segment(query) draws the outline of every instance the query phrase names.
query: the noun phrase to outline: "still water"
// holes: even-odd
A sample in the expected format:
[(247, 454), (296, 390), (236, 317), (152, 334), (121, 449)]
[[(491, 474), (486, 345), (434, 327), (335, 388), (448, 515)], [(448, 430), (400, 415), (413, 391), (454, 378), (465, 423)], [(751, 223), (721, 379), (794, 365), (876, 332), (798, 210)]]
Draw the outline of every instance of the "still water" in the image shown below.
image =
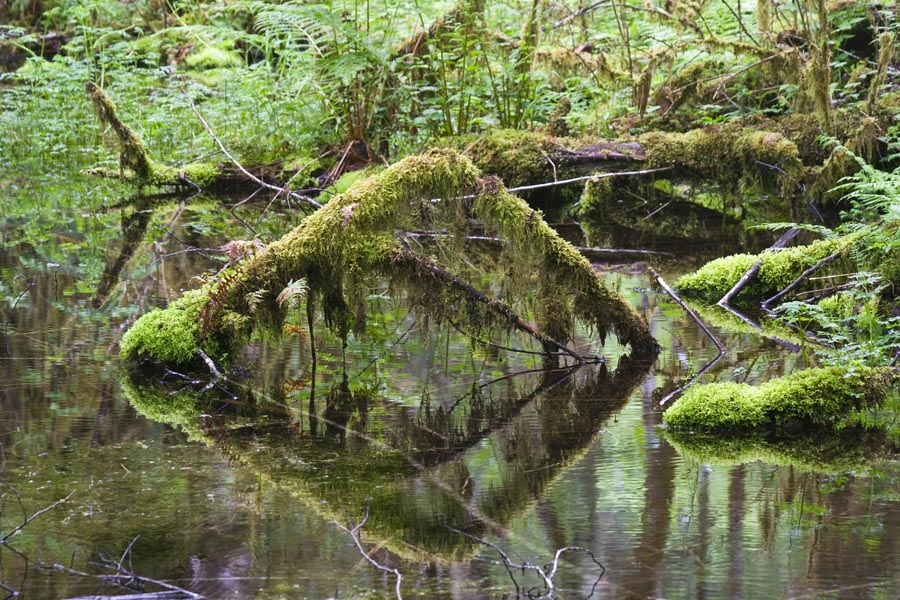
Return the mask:
[[(228, 383), (212, 387), (175, 374), (127, 375), (119, 366), (116, 342), (134, 318), (197, 285), (191, 277), (222, 267), (221, 243), (236, 238), (275, 239), (301, 218), (285, 205), (260, 203), (230, 214), (219, 201), (196, 201), (143, 211), (130, 208), (70, 214), (57, 205), (46, 207), (46, 222), (3, 217), (0, 287), (0, 530), (5, 537), (28, 517), (72, 493), (71, 498), (34, 519), (0, 545), (0, 584), (29, 598), (50, 599), (129, 593), (92, 575), (125, 571), (172, 584), (209, 598), (395, 598), (398, 572), (402, 598), (510, 598), (540, 595), (542, 581), (533, 571), (509, 570), (501, 560), (545, 566), (562, 547), (589, 549), (563, 553), (552, 583), (557, 598), (899, 598), (900, 594), (900, 462), (840, 440), (800, 442), (798, 448), (748, 446), (720, 455), (666, 439), (655, 398), (712, 360), (717, 349), (675, 303), (656, 289), (640, 263), (597, 264), (610, 286), (616, 287), (647, 317), (663, 349), (655, 364), (632, 363), (616, 344), (579, 332), (578, 350), (603, 357), (606, 363), (544, 372), (540, 356), (500, 348), (535, 350), (525, 338), (502, 335), (486, 346), (425, 322), (377, 287), (371, 290), (370, 337), (351, 340), (346, 351), (319, 326), (314, 333), (319, 351), (315, 374), (309, 358), (309, 333), (301, 319), (280, 343), (255, 342)], [(722, 325), (715, 328), (729, 349), (709, 379), (760, 381), (797, 369), (802, 358), (769, 340)], [(643, 258), (670, 278), (695, 264), (652, 255)], [(369, 515), (357, 532), (364, 549), (385, 571), (368, 563), (347, 532)]]

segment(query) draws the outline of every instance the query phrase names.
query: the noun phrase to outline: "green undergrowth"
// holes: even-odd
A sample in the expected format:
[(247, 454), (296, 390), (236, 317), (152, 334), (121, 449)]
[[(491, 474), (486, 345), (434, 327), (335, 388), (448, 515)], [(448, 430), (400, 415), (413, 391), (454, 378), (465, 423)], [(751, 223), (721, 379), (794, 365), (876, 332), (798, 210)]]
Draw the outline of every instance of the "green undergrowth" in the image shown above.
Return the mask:
[(681, 276), (673, 286), (680, 292), (712, 303), (717, 301), (728, 293), (741, 278), (758, 260), (762, 261), (759, 271), (737, 295), (734, 301), (740, 304), (750, 304), (762, 301), (773, 295), (791, 283), (804, 271), (832, 253), (847, 251), (860, 236), (852, 234), (847, 236), (819, 240), (807, 245), (765, 251), (760, 254), (738, 254), (713, 260), (694, 272)]
[(877, 408), (884, 400), (897, 376), (889, 368), (845, 367), (810, 368), (755, 386), (730, 382), (697, 385), (688, 389), (664, 414), (663, 421), (670, 428), (686, 431), (703, 431), (717, 433), (765, 432), (772, 429), (783, 430), (810, 426), (841, 429), (860, 421), (862, 413)]

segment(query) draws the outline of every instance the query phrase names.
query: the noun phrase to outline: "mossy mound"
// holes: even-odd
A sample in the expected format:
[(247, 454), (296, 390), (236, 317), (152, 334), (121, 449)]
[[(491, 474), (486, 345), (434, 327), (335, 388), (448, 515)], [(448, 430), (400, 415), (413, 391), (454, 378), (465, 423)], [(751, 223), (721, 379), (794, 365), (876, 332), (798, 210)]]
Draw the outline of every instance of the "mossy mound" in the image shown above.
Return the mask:
[(208, 302), (207, 289), (187, 291), (182, 297), (164, 309), (155, 309), (139, 318), (120, 340), (120, 358), (138, 364), (144, 363), (189, 366), (202, 366), (201, 349), (210, 356), (226, 358), (237, 348), (246, 343), (246, 339), (237, 331), (231, 331), (231, 335), (206, 335), (201, 329), (201, 313)]
[(785, 192), (802, 176), (804, 169), (796, 144), (778, 132), (762, 131), (735, 122), (717, 126), (693, 130), (683, 133), (650, 132), (638, 138), (645, 150), (648, 166), (655, 167), (674, 166), (731, 186), (748, 185), (772, 192)]
[(895, 376), (890, 369), (854, 366), (806, 369), (758, 386), (728, 382), (699, 385), (690, 388), (664, 414), (663, 421), (667, 426), (682, 430), (731, 433), (810, 426), (840, 429), (859, 421), (861, 411), (875, 407), (882, 402)]
[(831, 254), (848, 249), (857, 238), (852, 236), (819, 240), (807, 245), (765, 251), (759, 255), (745, 254), (736, 254), (711, 261), (693, 273), (686, 274), (675, 282), (674, 287), (683, 294), (697, 297), (711, 303), (717, 301), (728, 293), (741, 278), (758, 260), (762, 261), (759, 272), (737, 295), (733, 302), (740, 304), (750, 304), (762, 301), (778, 292), (791, 283), (804, 271)]

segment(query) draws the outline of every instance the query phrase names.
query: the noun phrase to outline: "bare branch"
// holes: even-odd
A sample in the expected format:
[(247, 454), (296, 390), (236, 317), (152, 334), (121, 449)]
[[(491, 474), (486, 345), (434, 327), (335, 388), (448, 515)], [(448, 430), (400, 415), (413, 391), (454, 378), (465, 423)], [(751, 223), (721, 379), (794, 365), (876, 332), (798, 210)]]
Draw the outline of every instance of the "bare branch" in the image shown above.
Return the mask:
[(396, 583), (395, 590), (397, 599), (402, 600), (401, 587), (402, 575), (399, 570), (382, 565), (373, 559), (365, 549), (360, 540), (358, 533), (369, 518), (369, 508), (367, 505), (365, 516), (359, 524), (350, 528), (346, 527), (335, 520), (332, 521), (337, 527), (348, 534), (353, 540), (357, 548), (364, 559), (378, 569), (396, 575)]
[(660, 400), (659, 405), (662, 407), (674, 397), (681, 393), (688, 387), (694, 383), (724, 356), (725, 350), (723, 345), (696, 314), (677, 294), (652, 267), (647, 267), (663, 290), (692, 318), (717, 347), (718, 353), (716, 357), (711, 361), (692, 378), (687, 382)]
[(44, 508), (39, 510), (24, 520), (24, 522), (17, 526), (0, 539), (0, 544), (7, 544), (8, 539), (23, 529), (27, 525), (35, 519), (45, 513), (53, 509), (69, 500), (74, 495), (75, 491), (74, 490), (65, 497)]
[[(265, 182), (252, 174), (241, 165), (228, 151), (199, 111), (191, 99), (190, 103), (192, 110), (221, 150), (229, 159), (245, 176), (258, 185), (276, 192), (281, 193), (285, 188), (272, 185)], [(317, 209), (323, 206), (311, 198), (295, 192), (287, 191), (288, 196), (311, 205)]]

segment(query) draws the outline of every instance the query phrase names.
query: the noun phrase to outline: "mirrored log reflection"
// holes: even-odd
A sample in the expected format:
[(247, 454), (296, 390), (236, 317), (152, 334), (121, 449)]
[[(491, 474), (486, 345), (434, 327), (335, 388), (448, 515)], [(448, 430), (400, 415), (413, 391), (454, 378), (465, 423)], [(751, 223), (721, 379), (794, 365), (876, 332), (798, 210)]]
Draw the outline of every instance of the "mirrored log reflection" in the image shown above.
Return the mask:
[[(215, 388), (202, 393), (196, 386), (176, 391), (167, 386), (138, 383), (141, 375), (125, 375), (122, 388), (135, 408), (145, 416), (181, 429), (297, 497), (325, 518), (343, 523), (358, 521), (368, 508), (370, 516), (362, 535), (409, 559), (454, 560), (473, 554), (476, 543), (449, 528), (482, 536), (531, 506), (545, 488), (588, 448), (607, 419), (619, 410), (648, 372), (648, 365), (623, 358), (613, 372), (604, 365), (577, 368), (530, 371), (482, 384), (473, 379), (471, 390), (459, 398), (438, 398), (426, 392), (416, 407), (386, 401), (371, 392), (352, 389), (346, 376), (337, 378), (321, 393), (316, 432), (309, 430), (310, 415), (300, 412), (305, 402), (291, 406), (258, 398), (250, 388), (234, 387), (232, 398)], [(486, 446), (503, 449), (486, 457), (482, 451)]]

